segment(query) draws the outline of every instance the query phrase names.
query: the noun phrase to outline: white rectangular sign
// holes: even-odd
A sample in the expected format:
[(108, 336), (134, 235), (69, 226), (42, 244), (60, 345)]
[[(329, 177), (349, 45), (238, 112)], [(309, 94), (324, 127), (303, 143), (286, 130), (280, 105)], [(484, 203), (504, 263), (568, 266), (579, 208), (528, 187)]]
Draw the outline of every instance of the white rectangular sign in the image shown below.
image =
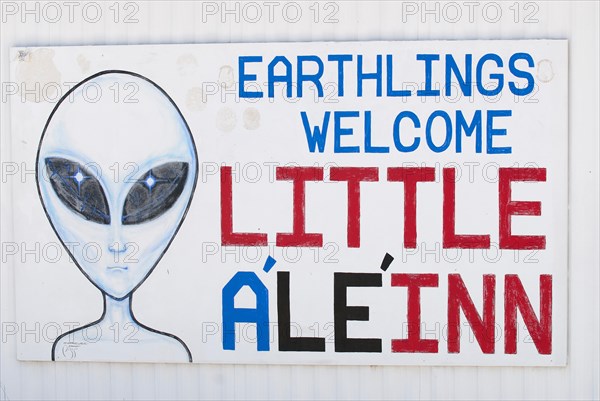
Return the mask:
[(558, 40), (494, 41), (284, 43), (12, 48), (11, 79), (5, 91), (11, 102), (12, 160), (3, 173), (12, 180), (14, 228), (12, 241), (4, 242), (3, 257), (16, 268), (17, 321), (8, 325), (2, 335), (17, 337), (20, 360), (58, 360), (230, 363), (414, 365), (565, 365), (567, 356), (567, 42)]

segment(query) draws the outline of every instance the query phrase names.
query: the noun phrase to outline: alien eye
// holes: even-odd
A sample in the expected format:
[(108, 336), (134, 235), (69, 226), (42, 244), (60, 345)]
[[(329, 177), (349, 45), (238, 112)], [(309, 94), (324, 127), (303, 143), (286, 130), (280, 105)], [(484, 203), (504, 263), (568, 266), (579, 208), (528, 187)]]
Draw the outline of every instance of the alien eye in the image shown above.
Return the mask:
[(182, 162), (170, 162), (155, 167), (146, 172), (131, 188), (125, 200), (122, 215), (122, 223), (126, 225), (139, 224), (157, 218), (171, 208), (181, 194), (185, 185), (188, 172), (188, 163)]
[(99, 181), (85, 168), (76, 162), (61, 158), (45, 158), (46, 169), (53, 189), (61, 201), (70, 209), (88, 220), (102, 224), (110, 224), (110, 216), (109, 209), (105, 194)]

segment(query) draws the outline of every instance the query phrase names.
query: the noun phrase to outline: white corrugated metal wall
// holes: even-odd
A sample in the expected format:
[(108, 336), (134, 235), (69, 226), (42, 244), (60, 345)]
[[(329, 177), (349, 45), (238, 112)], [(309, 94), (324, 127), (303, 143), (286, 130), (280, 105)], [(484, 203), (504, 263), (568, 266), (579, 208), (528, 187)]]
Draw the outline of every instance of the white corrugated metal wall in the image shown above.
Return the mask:
[[(2, 7), (1, 80), (8, 82), (8, 51), (11, 46), (114, 44), (355, 40), (493, 39), (566, 38), (570, 40), (569, 129), (569, 317), (568, 366), (563, 368), (280, 366), (226, 365), (168, 365), (97, 363), (41, 363), (16, 361), (16, 336), (1, 343), (0, 399), (194, 399), (305, 399), (312, 398), (335, 399), (440, 399), (599, 399), (599, 316), (599, 128), (598, 119), (599, 59), (599, 4), (595, 2), (453, 2), (449, 3), (395, 2), (328, 2), (320, 5), (319, 24), (303, 17), (298, 23), (290, 23), (276, 13), (269, 23), (268, 6), (280, 13), (286, 2), (255, 2), (265, 15), (256, 24), (254, 14), (243, 15), (243, 3), (207, 2), (221, 11), (209, 18), (206, 4), (187, 2), (136, 2), (138, 22), (116, 24), (108, 17), (92, 25), (76, 15), (71, 23), (67, 14), (53, 24), (54, 14), (43, 16), (37, 24), (34, 15), (20, 13), (12, 15), (7, 5), (35, 9), (35, 2), (28, 3), (4, 1)], [(3, 263), (1, 269), (1, 321), (15, 322), (14, 272), (12, 265)], [(9, 241), (14, 222), (11, 218), (10, 182), (2, 183), (2, 241)], [(9, 104), (5, 100), (3, 84), (2, 121), (2, 161), (10, 160)], [(337, 9), (338, 23), (321, 23), (326, 13)], [(225, 14), (221, 7), (241, 10), (238, 23), (235, 14)], [(491, 22), (497, 9), (505, 13), (500, 23)], [(99, 3), (107, 16), (113, 2)], [(312, 3), (302, 3), (301, 8), (307, 13)], [(68, 9), (63, 2), (57, 2), (65, 14)], [(457, 23), (456, 9), (462, 14)]]

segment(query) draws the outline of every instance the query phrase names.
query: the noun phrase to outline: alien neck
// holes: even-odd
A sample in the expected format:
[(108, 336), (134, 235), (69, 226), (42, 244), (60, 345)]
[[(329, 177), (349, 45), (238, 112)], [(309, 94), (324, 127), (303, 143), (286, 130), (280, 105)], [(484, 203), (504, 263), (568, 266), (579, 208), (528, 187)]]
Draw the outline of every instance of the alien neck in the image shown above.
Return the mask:
[(102, 319), (102, 323), (111, 325), (115, 323), (123, 324), (128, 323), (135, 323), (131, 309), (131, 295), (121, 300), (117, 300), (105, 294), (104, 295), (104, 315)]

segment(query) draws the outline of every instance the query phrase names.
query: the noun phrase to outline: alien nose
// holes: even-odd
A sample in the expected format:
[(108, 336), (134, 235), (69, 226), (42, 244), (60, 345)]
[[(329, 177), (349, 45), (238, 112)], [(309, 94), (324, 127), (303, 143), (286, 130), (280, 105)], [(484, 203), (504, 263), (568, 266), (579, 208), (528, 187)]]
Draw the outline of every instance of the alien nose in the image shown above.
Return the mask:
[(125, 252), (127, 249), (127, 244), (122, 242), (115, 241), (115, 242), (109, 245), (109, 251), (116, 253), (118, 253)]

